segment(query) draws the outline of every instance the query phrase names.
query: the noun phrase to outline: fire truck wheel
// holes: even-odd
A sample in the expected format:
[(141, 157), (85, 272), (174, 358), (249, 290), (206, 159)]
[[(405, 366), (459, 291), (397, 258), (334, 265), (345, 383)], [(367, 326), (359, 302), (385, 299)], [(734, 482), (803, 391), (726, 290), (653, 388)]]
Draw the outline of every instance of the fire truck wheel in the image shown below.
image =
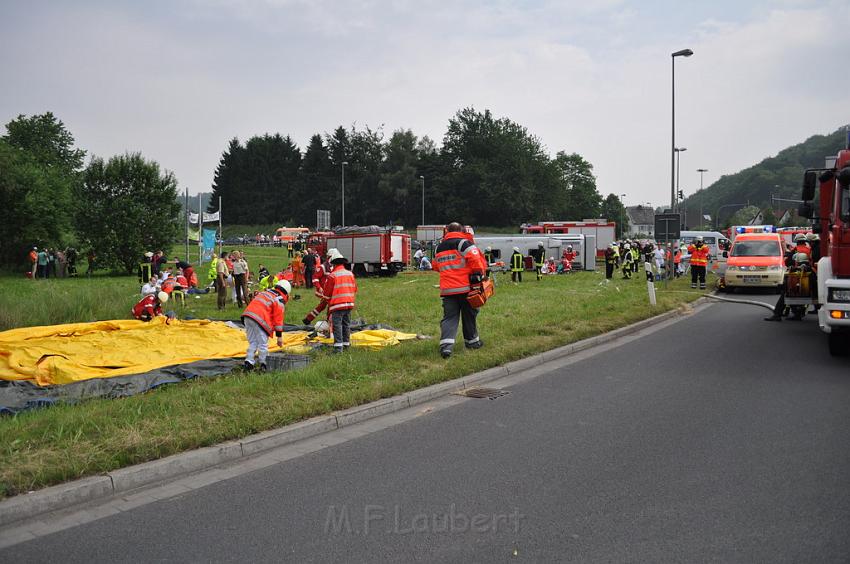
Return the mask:
[(850, 339), (848, 339), (848, 333), (834, 330), (828, 334), (828, 340), (830, 355), (835, 356), (847, 356), (850, 348)]

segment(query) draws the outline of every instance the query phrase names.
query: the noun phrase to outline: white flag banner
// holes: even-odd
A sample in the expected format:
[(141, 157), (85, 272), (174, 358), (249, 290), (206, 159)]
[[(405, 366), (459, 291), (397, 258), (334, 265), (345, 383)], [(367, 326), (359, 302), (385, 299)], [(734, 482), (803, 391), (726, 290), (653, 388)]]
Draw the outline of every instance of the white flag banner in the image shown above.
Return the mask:
[(190, 224), (197, 224), (199, 219), (199, 214), (191, 212), (188, 212), (188, 220)]
[(206, 211), (203, 215), (203, 221), (205, 222), (218, 221), (220, 217), (220, 211), (213, 213), (206, 213)]

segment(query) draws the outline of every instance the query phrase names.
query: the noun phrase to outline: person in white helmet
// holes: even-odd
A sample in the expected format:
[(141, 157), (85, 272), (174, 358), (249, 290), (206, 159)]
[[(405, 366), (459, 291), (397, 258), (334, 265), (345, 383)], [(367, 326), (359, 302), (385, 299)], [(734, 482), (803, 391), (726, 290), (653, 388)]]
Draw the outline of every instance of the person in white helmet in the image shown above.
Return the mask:
[(522, 273), (524, 269), (524, 259), (518, 247), (513, 247), (513, 252), (510, 258), (511, 272), (511, 281), (516, 284), (522, 282)]
[(267, 370), (268, 341), (272, 333), (276, 334), (278, 347), (283, 346), (282, 334), (285, 316), (285, 307), (291, 292), (291, 286), (288, 280), (279, 280), (271, 289), (260, 292), (249, 302), (241, 317), (245, 326), (247, 338), (249, 343), (243, 368), (247, 370), (253, 370), (255, 366), (255, 356), (259, 357), (260, 370)]
[(162, 309), (162, 305), (168, 301), (169, 295), (162, 290), (155, 294), (149, 294), (143, 297), (133, 308), (131, 313), (135, 319), (148, 322), (155, 317), (164, 315)]

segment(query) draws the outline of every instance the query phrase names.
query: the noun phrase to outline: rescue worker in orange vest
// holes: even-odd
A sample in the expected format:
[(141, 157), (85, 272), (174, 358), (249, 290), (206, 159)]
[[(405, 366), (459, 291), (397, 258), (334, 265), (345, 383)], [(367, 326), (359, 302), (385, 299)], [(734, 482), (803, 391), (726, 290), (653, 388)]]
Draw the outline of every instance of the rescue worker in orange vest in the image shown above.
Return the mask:
[(271, 289), (260, 292), (249, 302), (241, 317), (246, 329), (246, 335), (249, 343), (243, 368), (248, 371), (253, 370), (255, 366), (255, 355), (259, 357), (259, 368), (263, 371), (267, 370), (268, 340), (274, 331), (277, 338), (277, 347), (283, 347), (282, 337), (285, 314), (285, 306), (292, 288), (287, 280), (280, 280)]
[[(308, 313), (302, 321), (304, 325), (310, 325), (315, 318), (328, 306), (328, 298), (323, 292), (324, 285), (328, 277), (328, 273), (324, 264), (317, 258), (312, 274), (311, 286), (313, 287), (316, 297), (320, 300), (316, 307)], [(330, 249), (327, 256), (329, 256), (336, 249)]]
[(688, 251), (691, 255), (690, 259), (691, 275), (691, 288), (697, 288), (697, 282), (699, 279), (699, 289), (706, 290), (706, 272), (710, 254), (708, 246), (704, 245), (702, 237), (697, 237), (695, 241), (688, 247)]
[(808, 255), (811, 260), (812, 254), (812, 249), (807, 242), (807, 238), (805, 234), (800, 233), (795, 236), (794, 240), (796, 245), (793, 253), (803, 253)]
[(29, 258), (31, 270), (31, 278), (36, 279), (37, 266), (38, 260), (38, 256), (37, 247), (33, 247), (29, 254)]
[(465, 232), (462, 225), (457, 222), (451, 222), (447, 227), (447, 232), (436, 249), (434, 264), (440, 275), (440, 292), (443, 308), (443, 316), (441, 323), (440, 353), (443, 359), (451, 356), (455, 342), (459, 320), (462, 321), (462, 328), (465, 345), (467, 349), (477, 349), (483, 346), (477, 330), (476, 321), (478, 311), (467, 302), (467, 294), (472, 290), (472, 285), (482, 283), (487, 266), (479, 250), (475, 245), (471, 235)]
[(334, 352), (339, 354), (350, 347), (350, 317), (351, 311), (354, 307), (357, 287), (353, 273), (346, 269), (347, 260), (338, 249), (331, 249), (328, 256), (332, 269), (323, 285), (323, 293), (328, 299), (328, 312), (334, 338)]
[(135, 319), (143, 321), (150, 321), (154, 317), (163, 315), (162, 304), (168, 301), (169, 295), (165, 292), (161, 291), (156, 294), (149, 294), (142, 298), (133, 308), (131, 312)]

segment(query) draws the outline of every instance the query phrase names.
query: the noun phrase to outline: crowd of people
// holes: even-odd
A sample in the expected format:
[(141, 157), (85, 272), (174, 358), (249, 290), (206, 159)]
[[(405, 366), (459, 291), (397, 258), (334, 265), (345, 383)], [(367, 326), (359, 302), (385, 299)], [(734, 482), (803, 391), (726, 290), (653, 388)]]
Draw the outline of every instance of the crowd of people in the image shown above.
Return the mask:
[[(29, 269), (26, 275), (33, 279), (41, 279), (74, 277), (78, 276), (77, 263), (79, 256), (78, 250), (70, 246), (64, 249), (55, 249), (51, 247), (40, 247), (34, 246), (30, 251), (28, 255)], [(89, 264), (85, 275), (90, 275), (94, 270), (95, 255), (89, 252)]]
[(701, 237), (697, 237), (691, 244), (680, 243), (674, 246), (671, 242), (666, 245), (649, 241), (643, 241), (627, 239), (617, 241), (609, 245), (605, 252), (606, 279), (611, 279), (617, 268), (621, 270), (623, 279), (629, 279), (638, 272), (642, 264), (648, 264), (647, 278), (655, 281), (667, 278), (678, 278), (690, 271), (692, 288), (706, 289), (706, 273), (710, 258), (710, 250)]

